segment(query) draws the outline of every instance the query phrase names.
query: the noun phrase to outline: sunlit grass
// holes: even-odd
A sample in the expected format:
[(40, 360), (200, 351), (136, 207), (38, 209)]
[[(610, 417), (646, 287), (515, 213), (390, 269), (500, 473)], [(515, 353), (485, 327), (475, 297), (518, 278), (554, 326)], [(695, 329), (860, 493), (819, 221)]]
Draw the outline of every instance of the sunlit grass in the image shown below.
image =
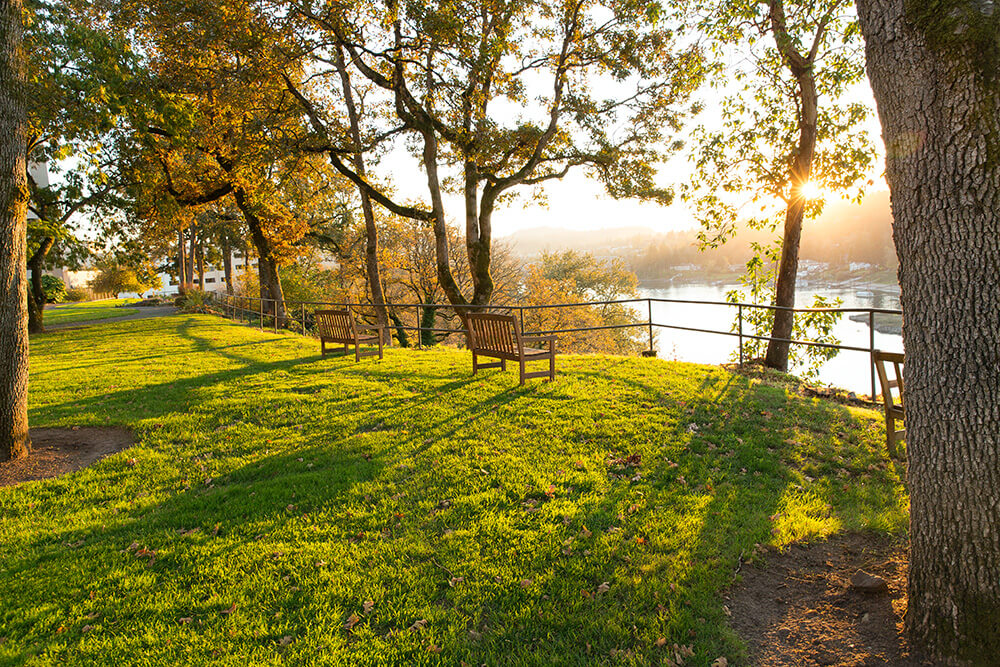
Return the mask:
[[(177, 316), (54, 333), (32, 341), (31, 418), (34, 425), (127, 424), (140, 437), (138, 446), (67, 477), (0, 490), (0, 662), (107, 664), (223, 663), (228, 664), (660, 664), (673, 643), (695, 650), (687, 665), (706, 665), (721, 655), (739, 661), (744, 648), (729, 628), (721, 594), (733, 581), (738, 558), (753, 558), (755, 546), (818, 538), (840, 530), (904, 531), (906, 499), (896, 472), (885, 458), (883, 429), (876, 413), (811, 399), (712, 367), (645, 359), (599, 356), (560, 356), (558, 381), (518, 387), (516, 372), (485, 371), (472, 378), (469, 356), (458, 350), (388, 350), (384, 362), (318, 357), (318, 343), (292, 335), (264, 333), (206, 316)], [(631, 453), (642, 457), (638, 468), (608, 464)]]
[(62, 304), (46, 308), (44, 315), (44, 323), (55, 325), (116, 318), (131, 315), (138, 313), (138, 309), (119, 307), (139, 300), (137, 299), (104, 299), (94, 301)]

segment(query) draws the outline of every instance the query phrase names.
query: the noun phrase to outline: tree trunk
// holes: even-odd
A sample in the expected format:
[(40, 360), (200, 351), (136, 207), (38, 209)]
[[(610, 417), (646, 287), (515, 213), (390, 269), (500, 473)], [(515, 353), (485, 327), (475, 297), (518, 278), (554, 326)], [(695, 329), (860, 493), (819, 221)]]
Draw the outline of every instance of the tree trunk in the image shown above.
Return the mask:
[(953, 656), (978, 664), (996, 664), (1000, 643), (1000, 311), (1000, 86), (996, 36), (1000, 31), (1000, 16), (990, 3), (949, 3), (958, 9), (915, 17), (907, 0), (858, 0), (860, 23), (866, 42), (867, 67), (876, 100), (887, 152), (886, 177), (890, 187), (904, 322), (906, 431), (910, 501), (910, 560), (906, 630), (911, 643), (941, 658)]
[(26, 456), (30, 449), (27, 413), (28, 353), (26, 257), (26, 221), (28, 196), (26, 149), (27, 115), (25, 95), (25, 68), (21, 24), (23, 9), (22, 0), (8, 0), (0, 4), (0, 462)]
[[(366, 252), (365, 259), (367, 280), (378, 325), (382, 328), (384, 344), (391, 344), (389, 322), (378, 262), (378, 231), (375, 222), (372, 204), (367, 190), (358, 187), (361, 200), (366, 232)], [(338, 46), (336, 52), (336, 64), (339, 71), (350, 124), (351, 139), (356, 149), (352, 156), (355, 169), (359, 176), (365, 179), (366, 171), (363, 154), (361, 149), (362, 143), (359, 120), (354, 101), (351, 87), (341, 48)]]
[(185, 242), (183, 229), (178, 229), (178, 239), (177, 244), (178, 248), (177, 259), (178, 283), (178, 294), (183, 294), (185, 291), (185, 280), (187, 275), (185, 257)]
[(194, 284), (195, 263), (197, 236), (198, 236), (196, 227), (190, 227), (189, 248), (186, 263), (187, 273), (186, 278), (188, 287), (191, 288)]
[(196, 251), (197, 251), (197, 267), (199, 278), (199, 288), (204, 291), (206, 289), (205, 284), (205, 276), (204, 253), (203, 240), (199, 238)]
[[(286, 320), (286, 313), (284, 299), (277, 265), (272, 253), (271, 246), (263, 231), (260, 220), (250, 206), (243, 191), (237, 188), (234, 192), (234, 197), (251, 233), (251, 238), (258, 256), (258, 274), (260, 290), (260, 297), (264, 302), (264, 312), (271, 315), (279, 327), (284, 327)], [(249, 262), (249, 257), (245, 257), (245, 261)]]
[[(776, 278), (774, 305), (780, 308), (774, 311), (773, 326), (764, 361), (765, 366), (785, 372), (788, 368), (789, 347), (794, 327), (794, 312), (787, 309), (794, 308), (801, 232), (806, 202), (803, 187), (810, 179), (817, 135), (818, 109), (818, 95), (813, 72), (812, 56), (804, 56), (793, 49), (785, 28), (784, 5), (780, 0), (770, 0), (772, 32), (785, 64), (796, 78), (799, 94), (799, 140), (789, 176), (791, 189), (783, 232), (782, 250)], [(824, 27), (817, 27), (820, 34)]]
[(232, 275), (232, 249), (230, 239), (227, 232), (222, 235), (222, 246), (223, 258), (224, 274), (227, 294), (231, 296), (234, 294)]
[(43, 238), (39, 247), (27, 263), (27, 268), (31, 271), (30, 282), (30, 288), (28, 296), (29, 333), (44, 333), (44, 308), (47, 301), (42, 281), (44, 259), (54, 244), (54, 237), (48, 236)]

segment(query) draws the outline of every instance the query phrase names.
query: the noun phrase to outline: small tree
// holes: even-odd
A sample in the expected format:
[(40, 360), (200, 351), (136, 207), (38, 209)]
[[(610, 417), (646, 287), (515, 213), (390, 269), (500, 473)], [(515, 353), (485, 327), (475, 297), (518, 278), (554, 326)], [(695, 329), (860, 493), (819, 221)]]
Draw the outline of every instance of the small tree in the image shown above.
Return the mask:
[(155, 285), (148, 274), (145, 275), (133, 268), (115, 264), (101, 268), (97, 276), (88, 283), (93, 291), (100, 294), (112, 294), (116, 299), (121, 292), (129, 292), (140, 293)]

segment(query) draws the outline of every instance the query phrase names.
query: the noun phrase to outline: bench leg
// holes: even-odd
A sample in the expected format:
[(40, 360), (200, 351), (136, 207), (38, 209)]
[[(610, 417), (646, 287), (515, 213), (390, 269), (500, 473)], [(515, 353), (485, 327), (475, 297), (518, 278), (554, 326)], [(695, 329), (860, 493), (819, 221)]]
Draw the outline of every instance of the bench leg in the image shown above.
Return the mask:
[(325, 357), (327, 353), (325, 345), (325, 340), (324, 342), (321, 338), (321, 357)]
[(549, 358), (549, 382), (554, 381), (555, 375), (555, 355), (556, 354), (552, 353)]
[(478, 355), (475, 353), (473, 353), (473, 366), (472, 375), (476, 375), (478, 371)]
[(383, 359), (383, 339), (382, 332), (383, 331), (379, 330), (379, 338), (378, 342), (379, 350), (378, 355), (380, 360)]
[(522, 357), (519, 362), (520, 378), (520, 386), (525, 386), (525, 361)]

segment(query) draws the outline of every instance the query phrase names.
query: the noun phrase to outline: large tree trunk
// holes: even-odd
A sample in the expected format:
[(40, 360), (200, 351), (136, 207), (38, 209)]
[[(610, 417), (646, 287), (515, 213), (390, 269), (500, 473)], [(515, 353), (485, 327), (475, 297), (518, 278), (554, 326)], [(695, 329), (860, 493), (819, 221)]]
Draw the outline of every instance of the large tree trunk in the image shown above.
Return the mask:
[[(366, 273), (377, 322), (382, 331), (384, 344), (390, 345), (392, 340), (389, 326), (389, 321), (378, 262), (378, 231), (375, 222), (372, 204), (366, 189), (359, 188), (366, 233)], [(357, 150), (352, 155), (355, 170), (361, 178), (366, 178), (366, 170), (362, 148), (360, 125), (348, 73), (345, 65), (341, 48), (338, 46), (336, 52), (336, 64), (339, 71), (350, 124), (351, 138)]]
[(187, 272), (186, 277), (186, 281), (188, 288), (193, 287), (194, 281), (197, 234), (197, 229), (192, 226), (189, 231), (189, 251), (187, 256), (186, 265)]
[(957, 656), (978, 664), (996, 664), (1000, 650), (1000, 307), (1000, 86), (996, 36), (1000, 31), (1000, 10), (987, 3), (950, 3), (956, 10), (924, 14), (921, 28), (908, 14), (907, 0), (857, 0), (861, 25), (866, 42), (867, 66), (877, 104), (887, 151), (886, 176), (890, 186), (904, 323), (905, 364), (904, 368), (911, 544), (906, 629), (911, 642), (939, 656)]
[[(271, 245), (264, 233), (259, 219), (247, 200), (245, 193), (237, 188), (234, 192), (234, 197), (251, 233), (251, 238), (258, 256), (258, 273), (260, 292), (260, 297), (264, 302), (263, 311), (275, 319), (277, 326), (284, 327), (286, 320), (286, 314), (284, 298), (277, 265), (272, 252)], [(244, 261), (250, 261), (247, 256)]]
[(206, 289), (205, 284), (205, 271), (204, 254), (203, 239), (199, 238), (196, 251), (197, 251), (197, 267), (199, 278), (199, 288), (204, 291)]
[(21, 0), (7, 0), (0, 4), (0, 461), (23, 457), (30, 451), (27, 412), (28, 359), (26, 255), (26, 221), (28, 197), (26, 154), (27, 114), (25, 96), (25, 73), (21, 23), (23, 8)]

